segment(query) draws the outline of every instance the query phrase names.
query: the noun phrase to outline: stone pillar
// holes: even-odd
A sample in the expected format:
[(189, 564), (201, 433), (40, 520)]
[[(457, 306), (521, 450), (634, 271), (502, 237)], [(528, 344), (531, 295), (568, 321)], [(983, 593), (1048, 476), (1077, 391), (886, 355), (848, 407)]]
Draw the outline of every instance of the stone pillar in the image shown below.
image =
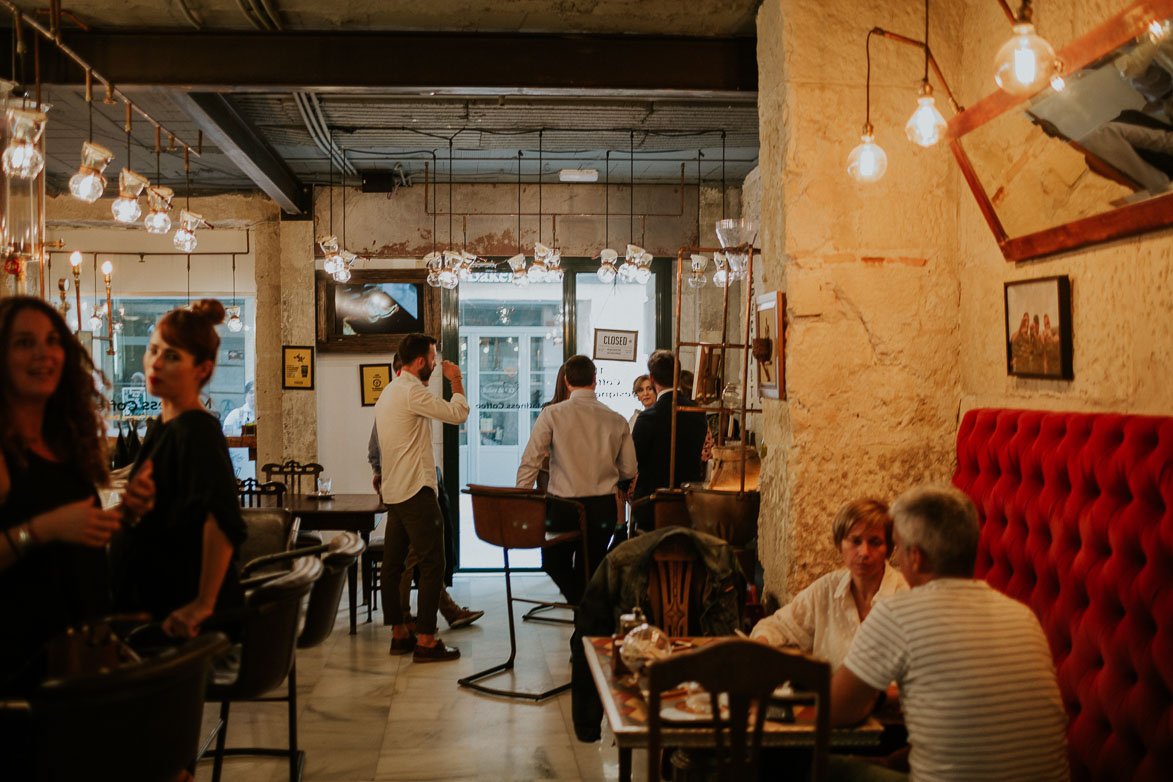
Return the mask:
[[(958, 349), (957, 203), (959, 178), (946, 145), (923, 150), (904, 139), (903, 126), (915, 105), (915, 89), (923, 66), (917, 50), (887, 41), (872, 41), (872, 122), (890, 160), (886, 177), (875, 185), (857, 185), (846, 173), (846, 157), (858, 141), (864, 119), (865, 37), (877, 25), (910, 34), (923, 28), (923, 4), (918, 0), (866, 4), (851, 0), (765, 0), (757, 15), (763, 280), (765, 290), (783, 290), (789, 298), (785, 401), (764, 400), (763, 499), (758, 538), (768, 591), (785, 600), (816, 577), (840, 564), (831, 542), (830, 523), (838, 507), (857, 496), (873, 495), (889, 501), (908, 487), (930, 480), (945, 481), (951, 476), (959, 394)], [(936, 4), (931, 33), (955, 42), (964, 9)], [(959, 54), (944, 44), (934, 51), (947, 75), (958, 71)]]
[[(274, 355), (266, 359), (266, 364), (275, 363), (274, 373), (264, 375), (275, 378), (274, 389), (281, 389), (281, 345), (315, 345), (315, 284), (313, 251), (313, 221), (281, 221), (273, 234), (279, 248), (275, 260), (279, 276), (279, 311), (266, 316), (266, 323), (278, 333), (280, 342)], [(293, 458), (303, 462), (317, 460), (317, 415), (316, 390), (285, 390), (280, 392), (280, 439), (277, 444), (267, 440), (266, 445), (279, 448), (279, 453), (273, 455), (272, 460)], [(321, 371), (315, 360), (315, 372)], [(258, 355), (258, 375), (261, 360)], [(258, 335), (258, 354), (261, 342)]]

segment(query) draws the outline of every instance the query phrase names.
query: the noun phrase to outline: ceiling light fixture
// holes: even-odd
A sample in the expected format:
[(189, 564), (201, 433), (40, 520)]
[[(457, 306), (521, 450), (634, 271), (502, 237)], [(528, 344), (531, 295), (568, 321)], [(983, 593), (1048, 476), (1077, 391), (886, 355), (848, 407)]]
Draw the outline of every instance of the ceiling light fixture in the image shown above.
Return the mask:
[(231, 332), (238, 333), (243, 330), (243, 323), (240, 316), (241, 308), (236, 298), (235, 278), (236, 270), (236, 255), (233, 253), (231, 263), (232, 289), (232, 295), (233, 305), (228, 308), (228, 318), (226, 324), (227, 329)]
[(874, 140), (874, 129), (870, 121), (870, 41), (875, 29), (868, 33), (865, 44), (866, 62), (865, 101), (865, 121), (860, 143), (850, 152), (848, 160), (848, 172), (857, 182), (866, 183), (878, 181), (887, 169), (887, 157), (885, 152)]
[[(147, 232), (154, 234), (165, 234), (171, 229), (172, 221), (169, 215), (174, 192), (171, 188), (157, 184), (147, 188), (147, 195), (150, 211), (144, 219), (144, 225)], [(161, 127), (156, 123), (155, 128), (156, 173), (156, 183), (161, 182)]]
[(1033, 12), (1030, 0), (1023, 0), (1012, 25), (1013, 36), (999, 49), (994, 62), (994, 80), (1000, 88), (1013, 95), (1029, 95), (1042, 89), (1062, 67), (1052, 46), (1036, 33), (1032, 20)]
[(202, 227), (211, 228), (201, 215), (182, 209), (179, 216), (179, 225), (173, 237), (173, 245), (181, 252), (190, 253), (196, 248), (198, 241), (196, 235), (196, 230)]
[(105, 147), (94, 143), (92, 139), (93, 106), (92, 85), (92, 70), (86, 69), (86, 77), (85, 98), (88, 110), (89, 133), (87, 142), (83, 142), (82, 161), (78, 171), (69, 181), (69, 189), (72, 196), (87, 203), (93, 203), (101, 197), (108, 182), (103, 175), (103, 171), (113, 158), (113, 153)]
[[(608, 248), (600, 251), (600, 265), (596, 273), (597, 277), (602, 284), (612, 284), (617, 276), (616, 262), (619, 253)], [(610, 150), (607, 150), (605, 160), (605, 182), (604, 186), (605, 200), (605, 231), (604, 244), (609, 246), (609, 180), (610, 166), (609, 162)]]
[(563, 182), (574, 183), (592, 183), (598, 181), (598, 173), (597, 169), (561, 169), (559, 172), (559, 180)]
[(111, 210), (115, 221), (125, 224), (131, 224), (137, 221), (143, 212), (139, 203), (139, 196), (149, 183), (146, 178), (124, 167), (119, 176), (119, 195), (112, 203)]

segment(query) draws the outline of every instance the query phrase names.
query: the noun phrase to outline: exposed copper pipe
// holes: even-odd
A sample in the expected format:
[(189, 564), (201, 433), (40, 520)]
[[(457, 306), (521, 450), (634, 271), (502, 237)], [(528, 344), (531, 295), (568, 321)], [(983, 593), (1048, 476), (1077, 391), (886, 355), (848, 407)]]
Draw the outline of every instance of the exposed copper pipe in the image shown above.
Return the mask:
[(954, 113), (960, 113), (962, 108), (955, 99), (930, 49), (921, 41), (888, 31), (875, 26), (871, 32), (888, 39), (916, 47), (926, 52), (928, 61), (946, 94), (947, 99)]
[[(96, 71), (79, 55), (68, 46), (56, 40), (52, 32), (34, 19), (24, 15), (18, 7), (8, 0), (0, 0), (0, 7), (6, 8), (14, 16), (14, 23), (19, 39), (21, 23), (27, 24), (44, 38), (53, 42), (60, 52), (72, 60), (84, 70), (91, 72), (93, 77), (106, 86), (108, 94), (116, 96), (127, 104), (131, 104), (130, 99), (109, 80)], [(133, 106), (133, 110), (154, 124), (161, 124), (149, 114), (137, 106)], [(192, 148), (188, 144), (180, 139), (180, 143), (186, 148)], [(168, 131), (173, 138), (175, 134)]]

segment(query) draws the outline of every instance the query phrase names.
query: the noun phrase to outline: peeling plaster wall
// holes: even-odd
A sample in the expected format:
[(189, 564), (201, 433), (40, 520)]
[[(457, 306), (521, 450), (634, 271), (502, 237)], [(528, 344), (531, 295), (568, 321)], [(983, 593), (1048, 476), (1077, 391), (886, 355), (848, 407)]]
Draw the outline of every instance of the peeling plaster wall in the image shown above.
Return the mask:
[[(963, 186), (959, 204), (961, 307), (961, 411), (986, 406), (1064, 410), (1095, 410), (1168, 415), (1173, 413), (1173, 231), (1166, 230), (1043, 259), (1010, 264), (1003, 258), (970, 192)], [(1006, 375), (1003, 286), (1004, 282), (1066, 274), (1071, 278), (1072, 300), (1074, 381), (1017, 378)], [(1005, 21), (996, 5), (971, 3), (964, 22), (971, 35), (964, 54), (961, 85), (969, 103), (994, 89), (989, 72), (989, 56), (1006, 36)], [(1035, 10), (1038, 30), (1058, 49), (1132, 4), (1129, 0), (1053, 0)]]
[[(912, 0), (804, 2), (800, 0), (766, 0), (758, 13), (759, 102), (761, 191), (763, 278), (766, 289), (783, 289), (788, 294), (787, 401), (764, 400), (763, 504), (759, 525), (759, 555), (766, 571), (766, 590), (784, 599), (840, 562), (830, 540), (830, 522), (837, 508), (849, 499), (870, 494), (889, 499), (910, 486), (928, 480), (945, 480), (951, 475), (959, 388), (958, 350), (957, 203), (960, 178), (946, 147), (923, 150), (904, 141), (902, 129), (911, 108), (922, 65), (915, 49), (873, 39), (872, 121), (889, 157), (888, 175), (878, 183), (862, 187), (846, 176), (845, 161), (864, 119), (864, 40), (873, 25), (910, 33), (923, 27), (923, 4)], [(930, 37), (962, 29), (962, 7), (937, 4)], [(944, 47), (937, 55), (946, 73), (958, 72), (959, 54)]]

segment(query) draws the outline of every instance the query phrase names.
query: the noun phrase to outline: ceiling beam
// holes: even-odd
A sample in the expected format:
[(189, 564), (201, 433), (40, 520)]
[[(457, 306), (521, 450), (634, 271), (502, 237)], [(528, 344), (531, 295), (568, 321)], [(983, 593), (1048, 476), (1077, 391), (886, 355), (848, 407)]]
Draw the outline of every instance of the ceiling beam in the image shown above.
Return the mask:
[(310, 207), (310, 193), (249, 120), (244, 117), (229, 96), (217, 93), (174, 92), (171, 96), (172, 100), (191, 117), (211, 143), (230, 158), (240, 170), (288, 214), (306, 214)]
[[(722, 97), (752, 97), (757, 91), (756, 39), (750, 38), (720, 38), (601, 35), (553, 35), (429, 33), (69, 33), (64, 41), (100, 73), (120, 87), (155, 85), (191, 91), (391, 91), (468, 90), (474, 93), (638, 93), (650, 91)], [(45, 84), (79, 84), (84, 77), (79, 67), (49, 47), (42, 47), (42, 79)]]

